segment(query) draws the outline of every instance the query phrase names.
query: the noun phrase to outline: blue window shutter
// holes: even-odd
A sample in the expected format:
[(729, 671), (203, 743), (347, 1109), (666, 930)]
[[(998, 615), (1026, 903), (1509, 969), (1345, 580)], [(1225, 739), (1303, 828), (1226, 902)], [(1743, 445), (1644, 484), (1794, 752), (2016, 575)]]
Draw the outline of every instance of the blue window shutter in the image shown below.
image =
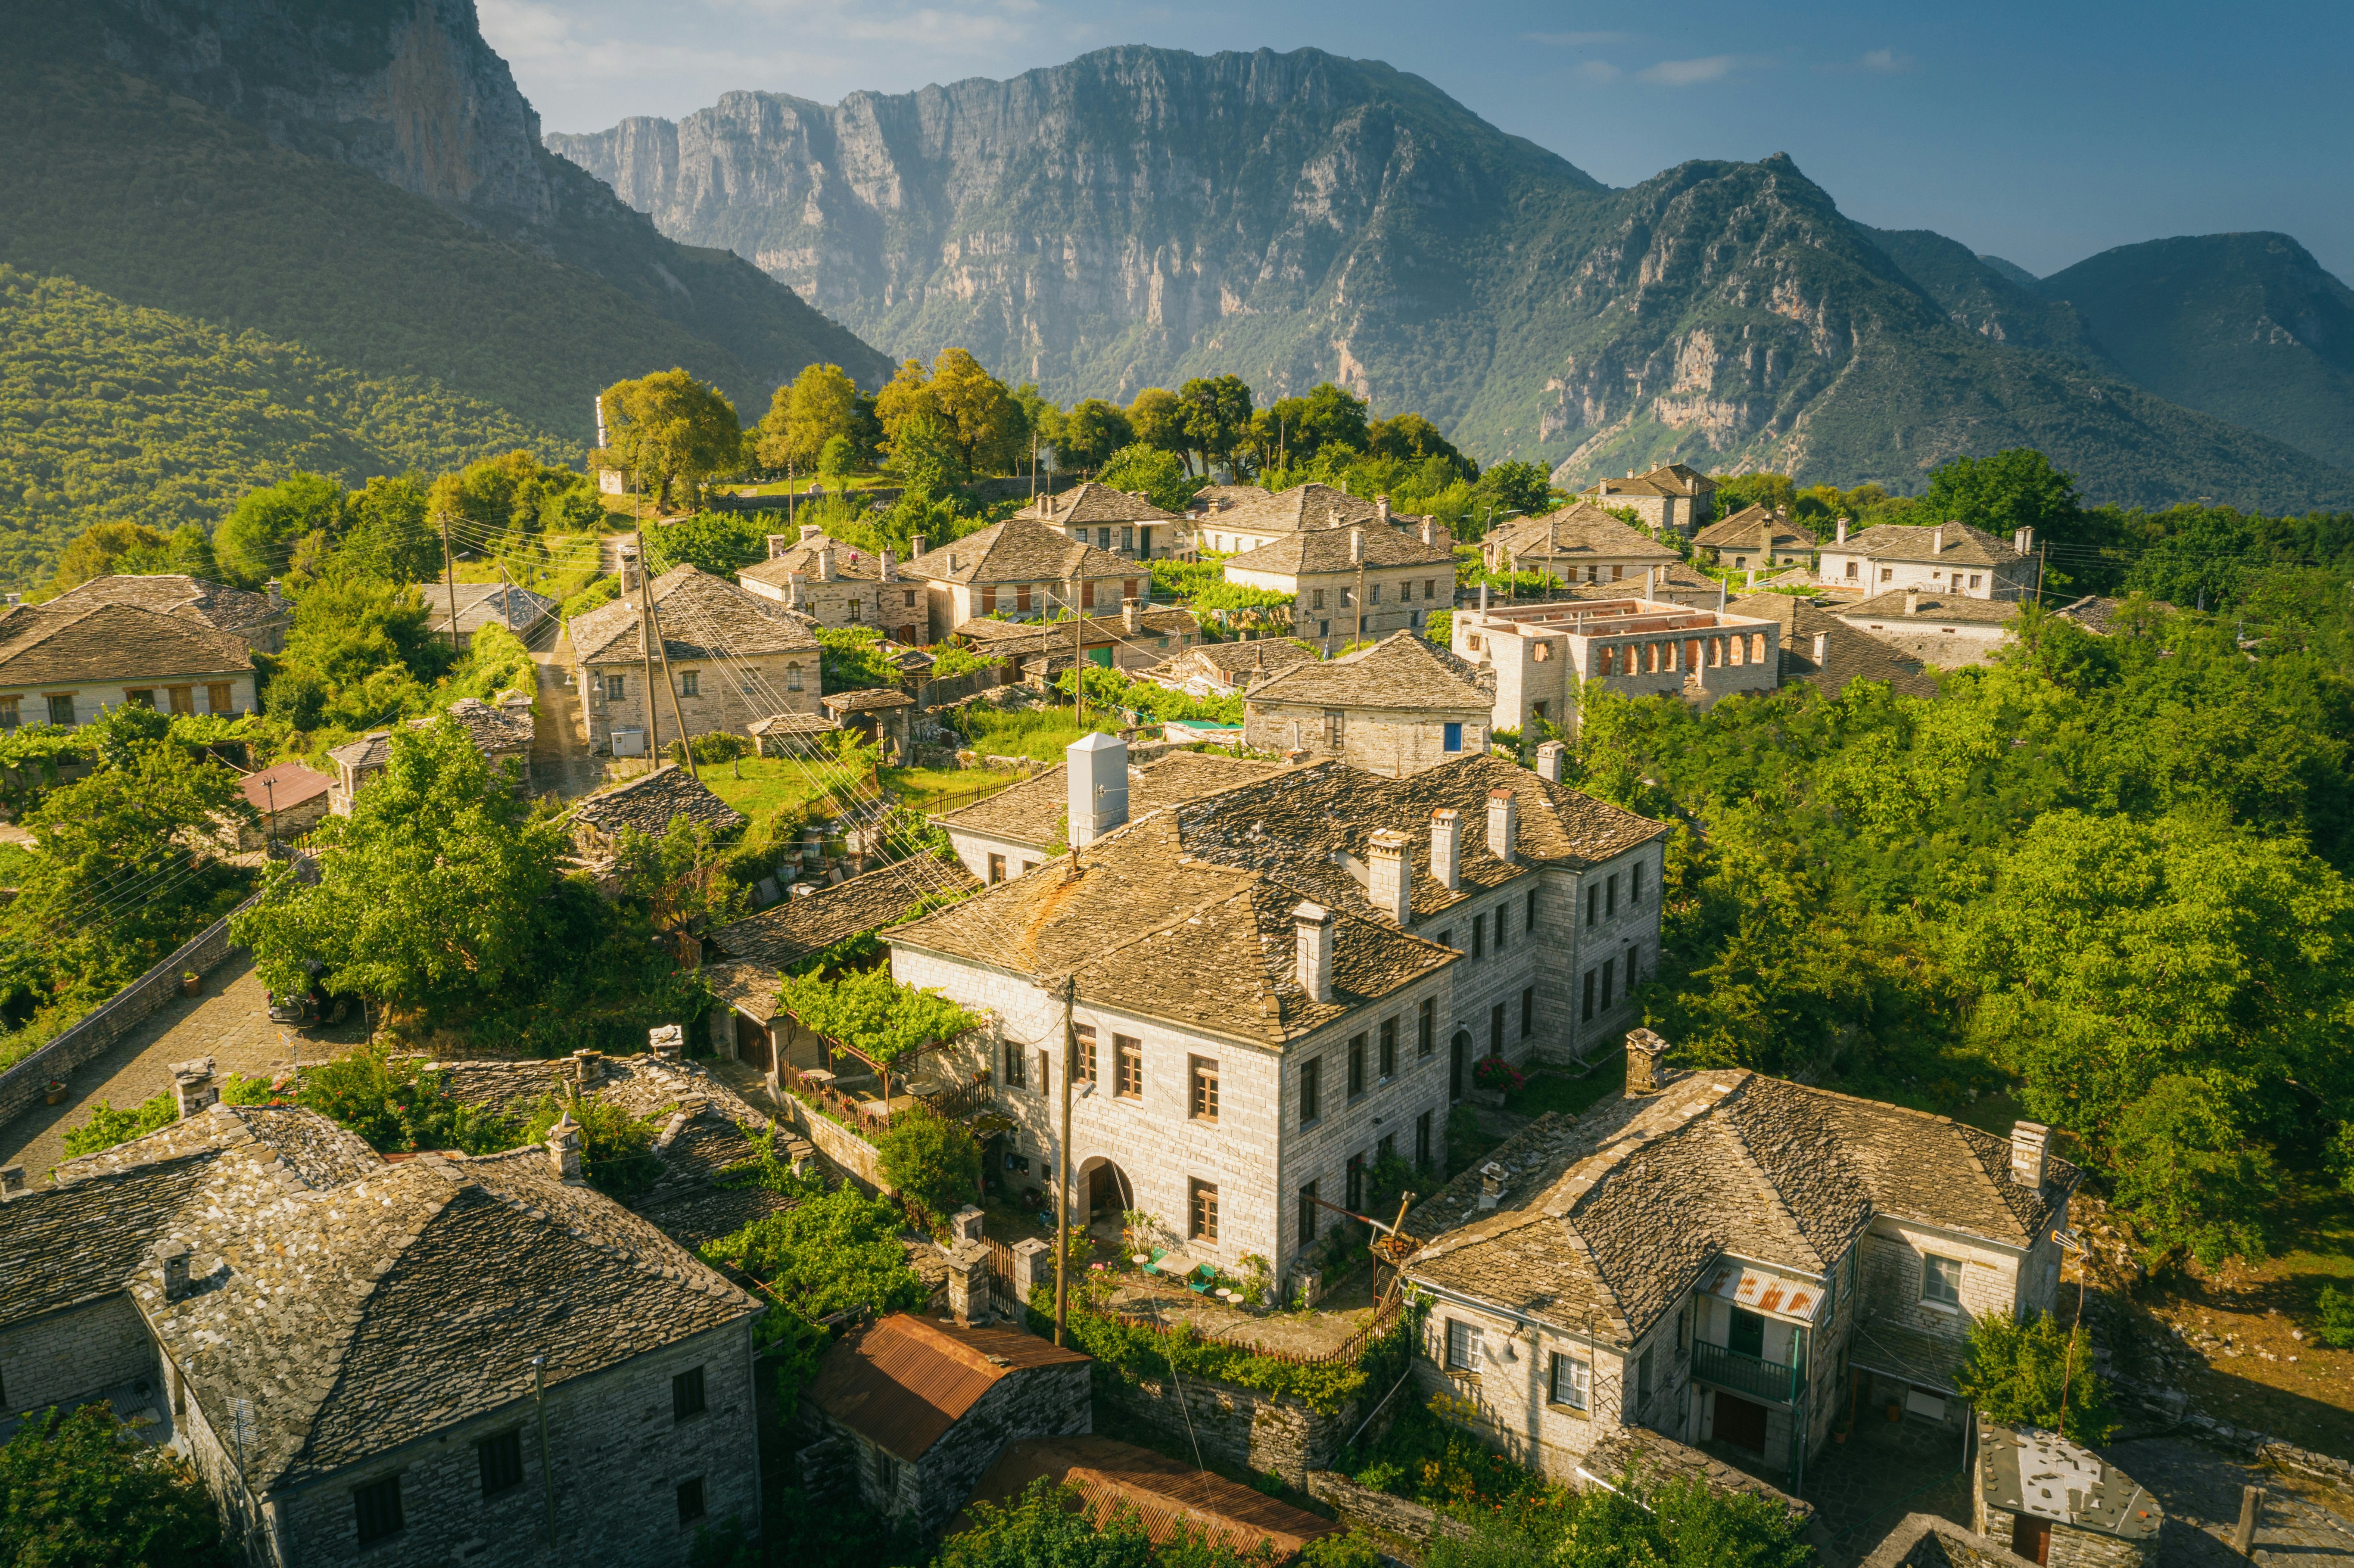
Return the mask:
[(1459, 752), (1462, 748), (1462, 725), (1458, 723), (1448, 723), (1444, 726), (1444, 750), (1450, 752)]

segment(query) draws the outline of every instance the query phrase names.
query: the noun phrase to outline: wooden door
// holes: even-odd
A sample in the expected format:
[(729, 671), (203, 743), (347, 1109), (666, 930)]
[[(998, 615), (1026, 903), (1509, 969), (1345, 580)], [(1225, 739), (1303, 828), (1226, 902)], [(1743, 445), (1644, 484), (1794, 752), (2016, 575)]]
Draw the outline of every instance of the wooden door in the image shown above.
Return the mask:
[(1714, 1395), (1713, 1436), (1719, 1439), (1761, 1456), (1766, 1446), (1768, 1411), (1763, 1406), (1721, 1391)]
[(2051, 1520), (2028, 1514), (2014, 1515), (2010, 1546), (2015, 1554), (2040, 1565), (2049, 1563), (2052, 1532)]
[(737, 1056), (739, 1061), (765, 1072), (771, 1069), (771, 1047), (768, 1032), (758, 1023), (739, 1013), (736, 1017)]

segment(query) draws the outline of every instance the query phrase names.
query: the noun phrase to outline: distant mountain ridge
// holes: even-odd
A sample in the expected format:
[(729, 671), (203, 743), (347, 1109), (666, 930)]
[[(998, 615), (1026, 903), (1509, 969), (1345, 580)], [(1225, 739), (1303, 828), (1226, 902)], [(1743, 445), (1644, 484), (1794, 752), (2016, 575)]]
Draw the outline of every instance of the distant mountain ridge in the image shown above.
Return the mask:
[(2074, 307), (1938, 236), (1886, 234), (1852, 223), (1789, 159), (1686, 164), (1625, 190), (1609, 190), (1552, 153), (1496, 130), (1419, 77), (1312, 49), (1211, 56), (1120, 47), (1002, 81), (967, 80), (905, 94), (854, 93), (831, 107), (777, 93), (737, 92), (679, 122), (636, 118), (601, 133), (546, 138), (677, 239), (733, 249), (897, 356), (956, 344), (1066, 400), (1231, 369), (1267, 394), (1338, 378), (1391, 410), (1418, 408), (1483, 459), (1541, 458), (1572, 482), (1671, 459), (1913, 490), (1946, 457), (2024, 443), (2042, 447), (2099, 499), (2157, 505), (2204, 494), (2275, 511), (2354, 503), (2354, 473), (2135, 386)]

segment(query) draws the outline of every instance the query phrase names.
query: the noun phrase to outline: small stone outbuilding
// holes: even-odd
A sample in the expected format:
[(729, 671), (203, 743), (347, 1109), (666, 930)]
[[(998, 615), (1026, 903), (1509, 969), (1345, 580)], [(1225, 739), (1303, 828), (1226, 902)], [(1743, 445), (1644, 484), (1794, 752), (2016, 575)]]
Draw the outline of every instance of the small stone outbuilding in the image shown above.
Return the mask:
[(2156, 1498), (2093, 1451), (2049, 1431), (2009, 1428), (1980, 1417), (1972, 1482), (1973, 1525), (1979, 1535), (2005, 1544), (2020, 1558), (2052, 1568), (2134, 1568), (2157, 1561), (2163, 1512)]
[(1402, 778), (1486, 751), (1493, 698), (1492, 682), (1465, 660), (1410, 631), (1399, 631), (1369, 648), (1333, 660), (1299, 664), (1254, 685), (1246, 699), (1245, 745), (1254, 749), (1303, 754), (1314, 759), (1338, 758), (1367, 772), (1388, 778)]

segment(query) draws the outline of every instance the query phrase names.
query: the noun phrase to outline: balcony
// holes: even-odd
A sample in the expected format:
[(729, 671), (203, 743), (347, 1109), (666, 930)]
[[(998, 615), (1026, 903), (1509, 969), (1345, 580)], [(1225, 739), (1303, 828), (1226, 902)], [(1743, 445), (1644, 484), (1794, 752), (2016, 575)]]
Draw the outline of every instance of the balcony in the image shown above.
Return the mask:
[(1693, 1345), (1692, 1375), (1715, 1385), (1753, 1398), (1778, 1404), (1794, 1404), (1797, 1395), (1803, 1369), (1766, 1361), (1761, 1358), (1700, 1340)]

